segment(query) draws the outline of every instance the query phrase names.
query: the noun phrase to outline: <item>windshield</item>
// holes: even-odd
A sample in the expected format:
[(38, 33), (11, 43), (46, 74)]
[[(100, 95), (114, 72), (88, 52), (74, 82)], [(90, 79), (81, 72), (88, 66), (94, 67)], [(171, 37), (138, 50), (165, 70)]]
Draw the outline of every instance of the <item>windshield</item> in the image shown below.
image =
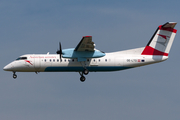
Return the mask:
[(20, 57), (15, 60), (26, 60), (28, 58), (26, 57)]

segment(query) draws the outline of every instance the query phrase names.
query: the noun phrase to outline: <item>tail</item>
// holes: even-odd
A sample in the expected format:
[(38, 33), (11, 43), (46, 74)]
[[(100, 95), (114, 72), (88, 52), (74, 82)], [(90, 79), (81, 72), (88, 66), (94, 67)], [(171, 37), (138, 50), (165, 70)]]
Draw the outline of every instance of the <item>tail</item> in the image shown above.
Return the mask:
[(146, 46), (141, 54), (142, 55), (153, 55), (168, 56), (173, 42), (177, 31), (178, 30), (174, 29), (174, 28), (177, 23), (175, 22), (167, 22), (166, 24), (162, 25), (159, 26), (154, 34), (147, 45)]

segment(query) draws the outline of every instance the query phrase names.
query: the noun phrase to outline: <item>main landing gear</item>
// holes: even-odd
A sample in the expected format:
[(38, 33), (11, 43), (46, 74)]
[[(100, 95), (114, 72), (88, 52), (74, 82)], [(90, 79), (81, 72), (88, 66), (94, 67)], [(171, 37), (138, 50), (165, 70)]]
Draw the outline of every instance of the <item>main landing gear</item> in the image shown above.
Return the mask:
[[(86, 67), (87, 65), (85, 61), (81, 62), (80, 62), (82, 66), (84, 69), (82, 72), (79, 72), (80, 76), (81, 76), (80, 79), (81, 82), (83, 82), (87, 79), (83, 76), (85, 75), (87, 75), (89, 72), (89, 71)], [(84, 75), (83, 75), (83, 74), (84, 74)]]
[(18, 76), (14, 73), (16, 72), (13, 72), (13, 78), (16, 79), (17, 77)]
[[(89, 70), (87, 69), (85, 69), (81, 72), (79, 72), (80, 76), (81, 74), (80, 81), (83, 82), (87, 79), (84, 77), (85, 74), (86, 76), (89, 72)], [(83, 75), (83, 74), (84, 74), (84, 75)]]

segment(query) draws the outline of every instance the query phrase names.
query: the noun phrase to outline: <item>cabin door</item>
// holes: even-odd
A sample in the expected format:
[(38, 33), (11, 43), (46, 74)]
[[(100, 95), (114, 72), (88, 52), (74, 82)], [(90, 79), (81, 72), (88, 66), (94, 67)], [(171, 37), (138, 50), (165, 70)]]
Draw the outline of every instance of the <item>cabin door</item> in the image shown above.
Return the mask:
[(41, 65), (41, 60), (40, 56), (34, 56), (34, 66), (36, 71), (38, 71), (40, 69)]

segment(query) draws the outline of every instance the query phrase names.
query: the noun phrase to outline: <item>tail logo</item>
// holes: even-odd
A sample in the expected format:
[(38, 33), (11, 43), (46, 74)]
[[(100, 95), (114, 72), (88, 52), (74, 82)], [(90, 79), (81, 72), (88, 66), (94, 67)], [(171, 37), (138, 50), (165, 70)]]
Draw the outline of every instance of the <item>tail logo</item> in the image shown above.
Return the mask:
[(167, 40), (167, 38), (171, 38), (168, 36), (162, 35), (160, 34), (156, 34)]
[(167, 40), (171, 37), (159, 34), (156, 35), (158, 35), (165, 39), (165, 41), (163, 42), (158, 41), (156, 42), (162, 45), (165, 46), (165, 45), (167, 42)]

